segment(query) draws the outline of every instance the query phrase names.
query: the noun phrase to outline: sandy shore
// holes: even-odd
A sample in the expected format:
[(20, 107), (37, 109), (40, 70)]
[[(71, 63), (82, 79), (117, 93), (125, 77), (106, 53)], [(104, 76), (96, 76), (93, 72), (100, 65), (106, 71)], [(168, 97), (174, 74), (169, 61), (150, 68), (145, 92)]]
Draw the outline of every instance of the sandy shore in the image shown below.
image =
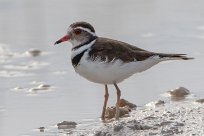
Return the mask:
[(192, 101), (184, 101), (182, 102), (170, 102), (163, 105), (158, 106), (154, 107), (154, 106), (140, 108), (132, 112), (130, 117), (122, 119), (120, 121), (108, 124), (105, 126), (96, 131), (95, 135), (98, 136), (107, 136), (111, 135), (116, 136), (121, 136), (144, 135), (166, 135), (164, 136), (171, 135), (186, 135), (184, 136), (191, 135), (197, 135), (201, 136), (204, 135), (204, 105), (200, 103)]
[(203, 99), (198, 100), (190, 99), (191, 100), (174, 101), (170, 101), (160, 104), (156, 102), (150, 103), (143, 107), (139, 107), (131, 112), (129, 117), (122, 118), (118, 121), (114, 121), (109, 123), (105, 123), (100, 126), (96, 127), (96, 124), (89, 124), (89, 126), (85, 128), (81, 127), (75, 127), (77, 128), (68, 134), (75, 136), (83, 135), (96, 136), (130, 136), (159, 135), (167, 136), (172, 135), (182, 135), (189, 136), (187, 135), (204, 136), (204, 108)]

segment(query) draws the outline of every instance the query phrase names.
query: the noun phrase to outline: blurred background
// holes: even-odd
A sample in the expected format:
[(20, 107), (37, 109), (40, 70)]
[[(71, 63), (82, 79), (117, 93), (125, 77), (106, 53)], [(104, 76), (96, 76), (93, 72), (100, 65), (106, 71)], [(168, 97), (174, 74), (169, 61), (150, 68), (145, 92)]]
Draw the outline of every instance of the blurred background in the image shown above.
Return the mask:
[[(204, 90), (203, 83), (204, 79), (204, 17), (204, 1), (200, 0), (133, 0), (119, 0), (115, 1), (103, 0), (98, 1), (92, 0), (87, 1), (82, 0), (0, 0), (0, 136), (13, 136), (44, 135), (35, 131), (36, 128), (43, 126), (50, 127), (47, 135), (58, 135), (59, 132), (52, 127), (58, 123), (65, 120), (78, 122), (82, 124), (88, 124), (91, 122), (99, 122), (103, 102), (104, 86), (92, 83), (77, 75), (72, 67), (70, 57), (71, 43), (66, 43), (56, 46), (53, 45), (55, 41), (62, 37), (66, 32), (69, 25), (74, 22), (79, 21), (86, 21), (92, 24), (95, 28), (97, 35), (124, 41), (145, 49), (157, 52), (176, 53), (185, 53), (197, 59), (188, 61), (171, 61), (160, 64), (141, 74), (135, 75), (121, 83), (122, 97), (140, 106), (152, 101), (159, 99), (165, 99), (160, 95), (171, 89), (181, 86), (187, 87), (196, 97), (204, 97)], [(116, 100), (116, 95), (114, 87), (110, 87), (110, 97), (109, 106), (114, 105)]]

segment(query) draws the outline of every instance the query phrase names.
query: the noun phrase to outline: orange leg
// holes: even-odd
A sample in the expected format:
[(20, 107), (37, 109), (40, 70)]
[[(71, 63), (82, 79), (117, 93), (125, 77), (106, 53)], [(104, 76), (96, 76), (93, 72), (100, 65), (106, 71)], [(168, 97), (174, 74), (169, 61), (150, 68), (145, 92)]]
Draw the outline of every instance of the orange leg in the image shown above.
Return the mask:
[(101, 117), (102, 120), (105, 120), (105, 113), (108, 100), (109, 96), (108, 90), (108, 86), (106, 85), (105, 84), (105, 89), (104, 102), (103, 109)]
[(117, 91), (117, 99), (116, 108), (116, 112), (115, 117), (117, 121), (119, 118), (119, 111), (120, 113), (119, 108), (119, 104), (120, 100), (121, 92), (119, 88), (115, 82), (114, 85)]

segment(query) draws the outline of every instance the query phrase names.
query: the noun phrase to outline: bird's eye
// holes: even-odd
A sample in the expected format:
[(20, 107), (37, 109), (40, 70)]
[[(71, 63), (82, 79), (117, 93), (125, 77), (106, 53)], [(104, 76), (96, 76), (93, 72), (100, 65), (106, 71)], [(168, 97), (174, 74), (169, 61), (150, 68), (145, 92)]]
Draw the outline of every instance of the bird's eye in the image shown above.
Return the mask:
[(79, 29), (75, 29), (74, 32), (76, 35), (80, 34), (81, 32), (81, 30)]

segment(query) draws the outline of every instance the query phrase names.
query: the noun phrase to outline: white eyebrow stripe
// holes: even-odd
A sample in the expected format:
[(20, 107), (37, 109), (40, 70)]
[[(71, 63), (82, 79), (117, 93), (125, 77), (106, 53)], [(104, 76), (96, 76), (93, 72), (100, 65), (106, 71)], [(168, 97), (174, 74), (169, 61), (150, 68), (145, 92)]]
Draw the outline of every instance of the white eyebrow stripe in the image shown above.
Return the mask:
[(77, 27), (73, 29), (80, 29), (85, 31), (93, 35), (93, 36), (97, 36), (96, 35), (93, 31), (92, 33), (91, 30), (87, 28), (81, 27)]

